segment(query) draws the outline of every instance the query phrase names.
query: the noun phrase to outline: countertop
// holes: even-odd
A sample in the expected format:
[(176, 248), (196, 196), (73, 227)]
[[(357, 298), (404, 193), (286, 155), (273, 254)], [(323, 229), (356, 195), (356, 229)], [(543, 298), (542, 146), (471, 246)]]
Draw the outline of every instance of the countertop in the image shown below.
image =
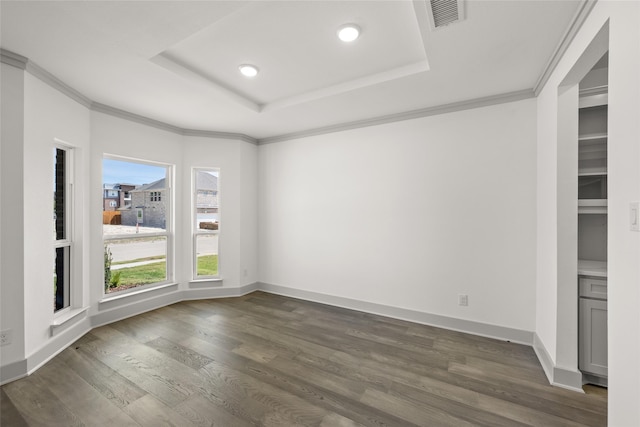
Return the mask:
[(601, 261), (582, 260), (578, 260), (578, 275), (586, 276), (601, 277), (607, 277), (607, 262)]

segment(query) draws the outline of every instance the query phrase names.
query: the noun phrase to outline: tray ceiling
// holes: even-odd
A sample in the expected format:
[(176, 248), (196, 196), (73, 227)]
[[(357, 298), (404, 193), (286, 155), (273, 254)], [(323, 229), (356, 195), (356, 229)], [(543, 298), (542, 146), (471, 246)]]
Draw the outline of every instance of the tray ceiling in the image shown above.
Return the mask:
[[(93, 101), (183, 128), (242, 133), (261, 138), (324, 127), (533, 89), (585, 2), (576, 0), (464, 1), (464, 20), (433, 30), (429, 22), (427, 1), (18, 1), (0, 2), (0, 47), (24, 56)], [(335, 35), (339, 26), (353, 22), (362, 28), (361, 37), (351, 44), (341, 43)], [(255, 64), (261, 72), (250, 80), (238, 73), (239, 64)]]
[[(261, 2), (248, 4), (233, 13), (166, 49), (151, 60), (187, 78), (218, 86), (228, 91), (243, 104), (257, 111), (293, 105), (421, 72), (427, 71), (428, 65), (417, 17), (412, 2), (322, 2)], [(356, 21), (364, 34), (353, 43), (340, 42), (336, 34), (339, 27)], [(261, 70), (258, 77), (250, 80), (238, 73), (238, 65), (247, 63), (256, 65)]]

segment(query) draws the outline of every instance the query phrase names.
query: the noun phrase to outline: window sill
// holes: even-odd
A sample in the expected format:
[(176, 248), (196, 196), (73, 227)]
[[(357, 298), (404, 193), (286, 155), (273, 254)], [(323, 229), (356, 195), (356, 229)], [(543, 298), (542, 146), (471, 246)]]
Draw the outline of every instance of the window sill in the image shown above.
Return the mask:
[(55, 317), (51, 325), (50, 326), (52, 335), (55, 335), (56, 331), (60, 330), (60, 328), (64, 326), (73, 319), (84, 313), (88, 311), (89, 306), (81, 308), (73, 308), (65, 312), (60, 315)]
[(106, 296), (98, 302), (100, 304), (106, 303), (126, 298), (132, 296), (143, 294), (170, 287), (177, 286), (178, 284), (174, 282), (168, 283), (152, 287), (137, 290), (120, 294)]

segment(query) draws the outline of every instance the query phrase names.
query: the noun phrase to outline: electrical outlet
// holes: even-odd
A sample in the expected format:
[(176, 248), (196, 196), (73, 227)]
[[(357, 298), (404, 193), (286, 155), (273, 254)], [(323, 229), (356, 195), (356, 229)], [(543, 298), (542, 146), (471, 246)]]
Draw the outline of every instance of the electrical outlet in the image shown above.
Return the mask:
[(13, 330), (9, 329), (8, 330), (0, 331), (0, 346), (11, 344), (12, 338), (12, 331)]
[(458, 305), (461, 306), (468, 306), (468, 295), (466, 294), (459, 294), (458, 297)]
[(631, 202), (630, 205), (630, 230), (633, 231), (640, 231), (640, 202)]

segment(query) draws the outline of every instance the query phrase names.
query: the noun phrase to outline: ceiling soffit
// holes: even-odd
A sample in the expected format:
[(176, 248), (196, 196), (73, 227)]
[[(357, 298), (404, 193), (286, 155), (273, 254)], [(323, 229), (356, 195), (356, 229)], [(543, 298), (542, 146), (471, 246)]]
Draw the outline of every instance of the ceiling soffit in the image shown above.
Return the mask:
[[(429, 70), (425, 41), (429, 27), (425, 1), (410, 2), (250, 2), (197, 32), (171, 45), (150, 59), (154, 63), (184, 78), (220, 93), (253, 111), (263, 112), (291, 106), (424, 72)], [(336, 33), (339, 27), (348, 23), (355, 23), (362, 29), (361, 37), (354, 42), (346, 44), (338, 40)], [(259, 77), (249, 79), (238, 73), (238, 65), (246, 63), (256, 65), (260, 71)]]

